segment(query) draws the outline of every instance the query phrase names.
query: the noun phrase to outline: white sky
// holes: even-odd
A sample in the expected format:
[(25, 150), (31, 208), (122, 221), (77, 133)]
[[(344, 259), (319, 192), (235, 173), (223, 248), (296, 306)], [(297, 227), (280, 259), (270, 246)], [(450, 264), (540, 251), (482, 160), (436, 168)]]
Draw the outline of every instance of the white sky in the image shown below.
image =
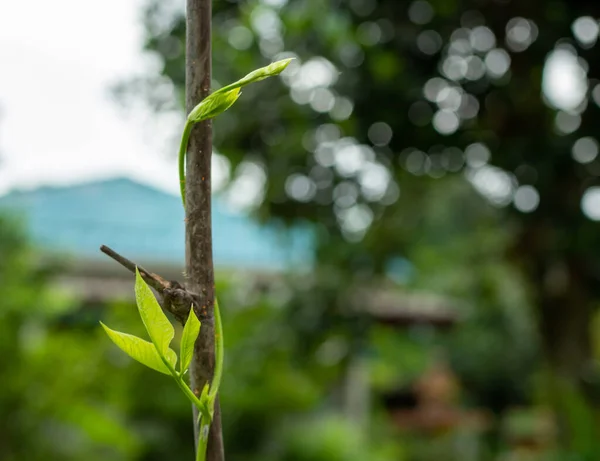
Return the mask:
[(165, 142), (177, 134), (181, 127), (171, 119), (158, 124), (155, 116), (140, 109), (126, 115), (109, 96), (110, 85), (151, 67), (152, 61), (142, 55), (141, 0), (105, 0), (98, 2), (79, 0), (0, 1), (0, 195), (13, 187), (28, 188), (44, 184), (65, 184), (120, 175), (125, 175), (176, 193), (178, 186), (175, 151), (170, 155)]

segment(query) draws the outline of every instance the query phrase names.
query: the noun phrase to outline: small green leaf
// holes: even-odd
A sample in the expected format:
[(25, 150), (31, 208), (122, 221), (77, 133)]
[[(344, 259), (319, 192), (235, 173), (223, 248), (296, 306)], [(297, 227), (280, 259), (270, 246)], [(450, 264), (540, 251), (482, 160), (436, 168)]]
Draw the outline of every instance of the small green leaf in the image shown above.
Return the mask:
[(184, 327), (181, 339), (180, 352), (180, 370), (182, 374), (188, 369), (193, 355), (194, 345), (200, 330), (201, 324), (196, 315), (192, 306), (190, 310), (189, 316)]
[[(162, 360), (153, 344), (138, 337), (113, 330), (100, 322), (103, 328), (109, 337), (118, 347), (132, 358), (150, 368), (162, 373), (169, 375), (171, 374), (168, 368)], [(177, 360), (177, 356), (173, 350), (169, 349), (165, 355), (169, 364), (174, 367)]]
[(152, 342), (156, 347), (157, 351), (163, 356), (166, 356), (170, 344), (174, 336), (174, 328), (162, 310), (159, 304), (151, 290), (141, 276), (136, 267), (136, 275), (135, 292), (137, 304), (140, 315)]
[(230, 108), (240, 96), (240, 88), (235, 88), (230, 91), (224, 92), (214, 93), (208, 96), (193, 109), (188, 116), (188, 121), (195, 123), (211, 118), (213, 118)]
[(241, 79), (216, 91), (213, 95), (230, 91), (236, 88), (239, 88), (249, 84), (255, 82), (280, 74), (289, 64), (294, 59), (292, 58), (286, 59), (274, 62), (267, 66), (254, 70)]
[(210, 390), (210, 386), (207, 381), (204, 386), (199, 399), (203, 407), (201, 410), (209, 421), (211, 421), (213, 416), (214, 410), (214, 403), (215, 402), (211, 403), (210, 394), (209, 395)]
[(208, 382), (205, 384), (201, 393), (200, 400), (202, 403), (208, 402), (210, 386)]

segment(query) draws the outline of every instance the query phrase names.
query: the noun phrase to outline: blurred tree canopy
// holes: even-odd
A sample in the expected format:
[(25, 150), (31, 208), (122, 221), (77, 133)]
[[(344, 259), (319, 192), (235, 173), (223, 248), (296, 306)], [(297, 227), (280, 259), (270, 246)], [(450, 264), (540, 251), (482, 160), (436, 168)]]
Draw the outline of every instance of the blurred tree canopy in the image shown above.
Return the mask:
[[(431, 194), (443, 195), (448, 176), (460, 176), (486, 199), (486, 204), (471, 208), (466, 201), (442, 212), (446, 218), (434, 238), (441, 242), (455, 227), (476, 231), (489, 206), (498, 211), (497, 225), (509, 234), (499, 258), (519, 269), (527, 282), (528, 296), (535, 308), (543, 352), (551, 371), (595, 399), (599, 370), (593, 365), (590, 327), (598, 298), (600, 233), (596, 222), (600, 217), (599, 163), (596, 130), (599, 120), (600, 87), (597, 83), (599, 3), (591, 1), (429, 0), (253, 0), (214, 2), (214, 87), (231, 81), (258, 65), (287, 55), (298, 58), (279, 82), (249, 88), (234, 109), (215, 121), (215, 147), (235, 168), (230, 191), (253, 182), (258, 216), (316, 223), (319, 261), (328, 268), (359, 279), (396, 269), (399, 261), (410, 260), (418, 272), (413, 252), (423, 230), (423, 210), (431, 204)], [(141, 94), (159, 110), (179, 110), (184, 81), (184, 17), (180, 2), (149, 1), (146, 12), (147, 49), (162, 59), (161, 75), (139, 77), (119, 89), (127, 94)]]

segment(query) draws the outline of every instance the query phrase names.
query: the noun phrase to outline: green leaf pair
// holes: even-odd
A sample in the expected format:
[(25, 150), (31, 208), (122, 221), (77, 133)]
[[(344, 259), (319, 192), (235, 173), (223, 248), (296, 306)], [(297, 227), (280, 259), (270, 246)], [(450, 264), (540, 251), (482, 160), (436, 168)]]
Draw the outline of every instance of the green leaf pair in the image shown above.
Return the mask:
[(174, 335), (174, 328), (162, 310), (154, 295), (142, 278), (138, 270), (136, 269), (135, 295), (139, 313), (152, 342), (132, 335), (113, 330), (100, 322), (110, 339), (124, 352), (135, 360), (150, 368), (167, 375), (171, 375), (177, 379), (186, 372), (191, 362), (195, 340), (198, 336), (201, 324), (192, 308), (184, 327), (180, 347), (180, 372), (176, 373), (177, 354), (169, 347)]
[(194, 108), (188, 116), (188, 121), (192, 123), (197, 123), (203, 120), (215, 117), (225, 111), (234, 104), (241, 94), (241, 87), (245, 86), (251, 83), (265, 79), (269, 77), (278, 75), (287, 67), (293, 58), (289, 58), (275, 62), (265, 67), (255, 70), (239, 80), (216, 91), (207, 97)]
[[(100, 322), (110, 339), (123, 351), (133, 359), (152, 369), (167, 375), (171, 375), (179, 387), (186, 396), (199, 411), (203, 427), (210, 427), (213, 418), (214, 404), (220, 383), (223, 355), (222, 328), (216, 300), (215, 301), (215, 312), (216, 326), (220, 336), (216, 338), (216, 354), (218, 362), (216, 367), (212, 385), (206, 383), (199, 399), (185, 382), (183, 377), (190, 365), (193, 355), (195, 342), (200, 332), (201, 323), (197, 317), (192, 306), (181, 337), (180, 350), (179, 372), (175, 369), (177, 361), (177, 354), (169, 347), (174, 337), (174, 328), (162, 310), (154, 295), (136, 268), (136, 274), (135, 293), (138, 310), (150, 338), (150, 342), (135, 336), (113, 330)], [(201, 436), (198, 443), (196, 460), (204, 461), (206, 456), (207, 440)]]
[(241, 79), (218, 90), (208, 96), (195, 107), (188, 115), (183, 131), (178, 154), (178, 165), (180, 185), (180, 190), (182, 201), (185, 207), (185, 157), (189, 139), (193, 125), (202, 121), (213, 118), (224, 112), (232, 106), (237, 100), (241, 94), (241, 88), (251, 83), (259, 81), (280, 74), (289, 64), (293, 58), (289, 58), (275, 62), (269, 65), (251, 72)]

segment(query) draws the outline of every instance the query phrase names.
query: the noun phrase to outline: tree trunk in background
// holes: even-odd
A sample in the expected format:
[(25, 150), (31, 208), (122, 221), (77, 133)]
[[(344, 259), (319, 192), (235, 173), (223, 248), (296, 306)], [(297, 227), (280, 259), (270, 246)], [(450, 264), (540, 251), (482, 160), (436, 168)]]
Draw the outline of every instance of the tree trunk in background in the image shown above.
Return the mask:
[[(590, 276), (589, 255), (581, 253), (575, 242), (570, 222), (567, 218), (571, 216), (568, 211), (580, 203), (579, 189), (568, 179), (555, 186), (562, 195), (549, 197), (547, 201), (552, 204), (552, 209), (529, 222), (523, 228), (510, 252), (512, 260), (523, 269), (532, 291), (532, 302), (536, 314), (540, 346), (547, 372), (542, 385), (558, 417), (560, 440), (565, 447), (572, 447), (575, 440), (581, 441), (581, 425), (593, 435), (583, 437), (595, 440), (598, 426), (593, 418), (599, 403), (594, 394), (599, 390), (594, 381), (594, 368), (592, 341), (592, 324), (594, 313), (594, 281)], [(559, 225), (553, 214), (562, 214), (567, 225)]]
[(544, 268), (543, 278), (539, 279), (538, 309), (540, 333), (543, 351), (549, 371), (549, 380), (545, 384), (550, 392), (552, 403), (557, 413), (560, 432), (559, 438), (567, 447), (580, 451), (582, 447), (580, 441), (584, 440), (583, 446), (587, 452), (596, 439), (597, 424), (595, 420), (596, 404), (593, 397), (593, 384), (590, 379), (593, 372), (593, 355), (591, 337), (591, 328), (593, 317), (593, 307), (582, 271), (582, 267), (572, 263), (566, 263)]
[(348, 420), (362, 430), (366, 431), (369, 426), (370, 406), (370, 397), (371, 391), (369, 377), (369, 371), (368, 360), (365, 359), (360, 352), (356, 353), (350, 358), (345, 371), (342, 404), (344, 414)]
[[(211, 180), (212, 126), (210, 120), (195, 125), (190, 135), (186, 165), (186, 285), (189, 290), (199, 294), (202, 300), (201, 306), (193, 306), (202, 322), (201, 332), (195, 345), (193, 358), (190, 368), (190, 377), (192, 389), (196, 395), (200, 395), (204, 385), (212, 379), (215, 363), (214, 320), (214, 275), (212, 249), (211, 208)], [(187, 0), (186, 45), (186, 108), (187, 114), (203, 99), (210, 93), (211, 75), (211, 0)], [(206, 461), (224, 461), (224, 456), (220, 412), (220, 408), (217, 400), (215, 407), (215, 413), (209, 437)], [(194, 408), (194, 429), (196, 443), (199, 434), (197, 409)]]
[(540, 315), (540, 328), (543, 349), (549, 363), (556, 375), (573, 383), (580, 383), (586, 372), (589, 368), (592, 354), (590, 332), (592, 317), (592, 305), (585, 292), (585, 288), (578, 279), (576, 273), (568, 268), (549, 269), (539, 301)]

